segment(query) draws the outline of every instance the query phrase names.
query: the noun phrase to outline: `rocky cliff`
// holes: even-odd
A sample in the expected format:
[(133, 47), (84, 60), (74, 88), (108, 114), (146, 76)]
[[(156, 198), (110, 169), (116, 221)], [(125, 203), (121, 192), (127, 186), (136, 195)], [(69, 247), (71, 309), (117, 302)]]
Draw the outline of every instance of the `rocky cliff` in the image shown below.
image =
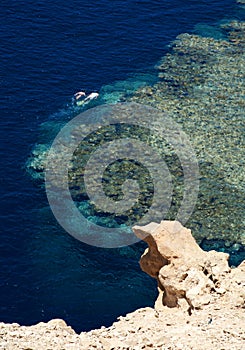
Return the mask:
[(0, 323), (0, 349), (10, 350), (15, 349), (37, 350), (46, 349), (72, 349), (76, 350), (94, 349), (107, 350), (126, 349), (130, 350), (145, 349), (182, 349), (194, 349), (198, 350), (215, 349), (234, 349), (241, 350), (245, 341), (245, 260), (239, 267), (231, 269), (228, 264), (228, 254), (213, 251), (205, 252), (199, 247), (192, 236), (190, 231), (177, 222), (163, 221), (159, 224), (153, 223), (143, 227), (134, 227), (135, 234), (145, 240), (148, 246), (140, 261), (141, 268), (157, 280), (159, 293), (156, 303), (155, 308), (143, 308), (118, 319), (112, 326), (78, 334), (62, 320), (53, 320), (47, 323), (42, 323), (29, 327), (21, 326), (15, 323), (11, 324)]
[(244, 307), (245, 291), (242, 285), (242, 271), (244, 264), (238, 269), (231, 270), (228, 264), (229, 255), (225, 253), (213, 251), (205, 252), (199, 247), (192, 235), (190, 230), (182, 226), (179, 222), (173, 221), (163, 221), (159, 224), (153, 223), (143, 227), (135, 227), (134, 230), (137, 236), (145, 240), (149, 247), (145, 252), (141, 258), (140, 263), (142, 270), (157, 279), (158, 284), (159, 294), (155, 307), (158, 309), (164, 306), (173, 307), (181, 307), (191, 314), (194, 309), (200, 309), (218, 298), (233, 304)]

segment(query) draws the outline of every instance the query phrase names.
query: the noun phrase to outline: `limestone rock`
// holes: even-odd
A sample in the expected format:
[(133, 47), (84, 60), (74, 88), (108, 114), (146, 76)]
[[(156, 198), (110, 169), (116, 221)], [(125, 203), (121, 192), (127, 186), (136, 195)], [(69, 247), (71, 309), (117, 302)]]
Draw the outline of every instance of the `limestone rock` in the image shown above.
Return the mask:
[(151, 350), (163, 349), (180, 350), (207, 350), (211, 349), (220, 350), (241, 350), (245, 340), (245, 260), (236, 268), (230, 270), (227, 261), (229, 255), (213, 251), (205, 252), (198, 246), (192, 236), (190, 231), (177, 222), (164, 221), (159, 224), (152, 223), (144, 227), (134, 227), (136, 234), (147, 242), (149, 247), (143, 255), (140, 262), (142, 269), (158, 280), (159, 295), (155, 309), (147, 307), (134, 311), (124, 317), (120, 316), (112, 326), (78, 334), (62, 320), (58, 319), (28, 327), (22, 326), (16, 323), (10, 324), (0, 323), (0, 349), (9, 350), (21, 350), (25, 349), (40, 350), (89, 350), (93, 349), (104, 350)]
[[(163, 221), (159, 224), (153, 223), (142, 227), (136, 226), (133, 228), (136, 235), (147, 243), (149, 247), (141, 257), (140, 264), (142, 270), (157, 279), (159, 292), (159, 296), (155, 306), (158, 309), (164, 306), (172, 307), (188, 305), (188, 312), (196, 308), (200, 308), (210, 302), (211, 297), (211, 293), (215, 292), (216, 288), (220, 288), (222, 281), (230, 271), (228, 260), (229, 255), (221, 252), (212, 251), (208, 252), (203, 251), (198, 245), (192, 235), (190, 230), (184, 227), (178, 221)], [(185, 299), (186, 303), (184, 303), (179, 299)]]

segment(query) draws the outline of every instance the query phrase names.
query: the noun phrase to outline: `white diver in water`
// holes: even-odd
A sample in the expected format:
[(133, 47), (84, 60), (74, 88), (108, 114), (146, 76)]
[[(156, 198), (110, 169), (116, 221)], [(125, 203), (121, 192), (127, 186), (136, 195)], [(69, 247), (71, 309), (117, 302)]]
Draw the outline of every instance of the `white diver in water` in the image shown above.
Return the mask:
[[(74, 97), (75, 101), (78, 106), (80, 106), (84, 104), (86, 104), (93, 100), (98, 98), (99, 94), (100, 93), (94, 92), (90, 93), (86, 98), (85, 95), (86, 97), (86, 93), (84, 91), (80, 91), (76, 93), (75, 92)], [(79, 100), (83, 97), (85, 97), (83, 100)]]
[(99, 95), (99, 93), (95, 92), (93, 92), (89, 94), (84, 100), (84, 103), (86, 101), (90, 101), (94, 99), (97, 99)]
[(86, 93), (82, 91), (80, 91), (74, 94), (74, 98), (77, 100), (81, 98), (82, 97), (86, 96)]

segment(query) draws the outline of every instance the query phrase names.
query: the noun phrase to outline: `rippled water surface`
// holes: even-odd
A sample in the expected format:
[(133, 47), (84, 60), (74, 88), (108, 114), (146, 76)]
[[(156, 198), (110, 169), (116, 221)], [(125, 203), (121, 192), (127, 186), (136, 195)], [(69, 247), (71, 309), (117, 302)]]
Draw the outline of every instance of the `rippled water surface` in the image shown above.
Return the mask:
[[(72, 94), (78, 90), (100, 91), (105, 102), (114, 102), (126, 91), (129, 95), (143, 85), (151, 85), (157, 82), (157, 73), (154, 67), (168, 51), (170, 42), (179, 34), (185, 31), (223, 39), (224, 33), (218, 29), (217, 23), (232, 18), (243, 19), (243, 10), (231, 0), (143, 1), (76, 1), (7, 1), (3, 0), (0, 5), (2, 52), (1, 81), (3, 88), (1, 99), (1, 193), (0, 292), (0, 321), (30, 324), (59, 317), (64, 319), (78, 331), (111, 324), (118, 316), (143, 306), (153, 305), (156, 293), (154, 280), (142, 273), (137, 263), (145, 247), (143, 243), (124, 248), (112, 249), (102, 249), (89, 246), (75, 240), (62, 230), (53, 217), (48, 205), (44, 189), (26, 173), (26, 161), (35, 144), (49, 142), (59, 129), (58, 122), (65, 121), (75, 114), (71, 104)], [(222, 243), (213, 240), (212, 244), (218, 248), (223, 249)], [(204, 247), (210, 249), (210, 243), (204, 241)]]

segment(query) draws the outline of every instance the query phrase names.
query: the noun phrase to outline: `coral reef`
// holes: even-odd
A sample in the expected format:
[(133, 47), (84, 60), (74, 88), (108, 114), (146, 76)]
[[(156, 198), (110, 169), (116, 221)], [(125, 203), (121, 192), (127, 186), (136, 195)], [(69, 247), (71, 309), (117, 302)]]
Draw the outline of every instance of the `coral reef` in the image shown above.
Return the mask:
[(244, 97), (245, 85), (244, 67), (245, 61), (244, 51), (245, 22), (231, 21), (222, 24), (221, 28), (226, 35), (227, 40), (217, 40), (213, 38), (187, 34), (180, 34), (172, 45), (172, 51), (165, 56), (157, 67), (160, 80), (157, 84), (140, 89), (131, 97), (132, 101), (150, 105), (165, 111), (174, 121), (178, 122), (186, 133), (190, 136), (190, 140), (196, 152), (199, 163), (201, 176), (199, 197), (196, 208), (187, 225), (191, 228), (196, 239), (200, 242), (202, 238), (213, 239), (221, 239), (244, 244), (245, 240), (244, 231), (244, 205), (244, 149), (244, 111), (245, 101)]
[[(133, 101), (147, 106), (152, 106), (168, 114), (171, 119), (179, 124), (190, 138), (191, 143), (197, 155), (200, 171), (200, 186), (199, 195), (195, 210), (188, 224), (199, 243), (204, 239), (213, 240), (219, 240), (225, 244), (221, 249), (238, 244), (242, 246), (245, 242), (244, 227), (244, 194), (244, 101), (245, 82), (244, 71), (245, 57), (244, 53), (245, 23), (235, 20), (223, 23), (220, 28), (225, 38), (218, 40), (213, 38), (187, 34), (180, 34), (173, 43), (171, 52), (164, 56), (156, 68), (159, 72), (159, 81), (153, 85), (140, 87), (131, 97), (126, 93), (123, 97), (120, 91), (121, 101)], [(171, 172), (174, 190), (171, 210), (164, 219), (173, 220), (182, 200), (183, 172), (176, 156), (170, 146), (162, 139), (155, 135), (154, 130), (150, 132), (142, 130), (125, 130), (121, 133), (121, 137), (134, 136), (151, 146), (155, 147), (163, 157)], [(84, 163), (88, 158), (92, 143), (97, 144), (101, 135), (94, 133), (79, 149), (73, 157), (73, 168), (69, 173), (72, 196), (77, 203), (79, 208), (95, 221), (99, 219), (96, 212), (88, 203), (85, 189), (81, 179), (84, 169)], [(126, 163), (122, 165), (119, 172), (115, 164), (111, 164), (103, 180), (106, 194), (112, 198), (119, 200), (122, 196), (121, 185), (126, 173), (132, 173), (132, 164)], [(42, 180), (48, 148), (46, 144), (41, 144), (36, 146), (28, 162), (27, 166), (33, 177)], [(151, 200), (151, 181), (145, 174), (138, 177), (146, 201)], [(143, 212), (138, 207), (136, 213), (127, 223), (136, 222)], [(156, 124), (158, 131), (164, 131), (164, 124), (159, 113), (159, 119)], [(107, 131), (105, 130), (104, 139), (100, 139), (101, 143), (108, 141)], [(54, 160), (62, 159), (62, 154), (54, 154)], [(143, 211), (147, 203), (143, 199), (142, 204)], [(109, 134), (116, 136), (115, 132), (109, 130)], [(114, 177), (113, 181), (109, 181), (112, 173)], [(121, 217), (116, 222), (121, 223)], [(82, 129), (88, 127), (81, 125)]]

